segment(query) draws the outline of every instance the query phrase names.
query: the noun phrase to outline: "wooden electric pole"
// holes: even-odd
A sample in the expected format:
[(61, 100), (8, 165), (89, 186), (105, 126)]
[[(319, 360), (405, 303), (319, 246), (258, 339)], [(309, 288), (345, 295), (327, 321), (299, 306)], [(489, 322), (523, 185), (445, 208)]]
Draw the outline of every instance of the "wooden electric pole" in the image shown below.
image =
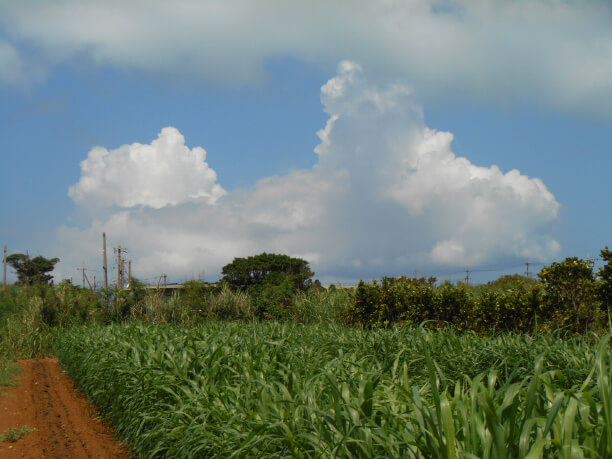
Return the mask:
[(7, 285), (7, 272), (6, 268), (7, 262), (7, 246), (8, 245), (4, 244), (3, 267), (3, 285), (5, 289)]
[(85, 273), (86, 269), (84, 265), (84, 263), (82, 267), (83, 268), (78, 268), (76, 269), (82, 271), (82, 287), (85, 288)]
[(122, 249), (120, 245), (117, 249), (117, 288), (120, 289), (122, 284), (122, 266), (121, 253)]
[[(82, 268), (78, 268), (76, 269), (82, 271), (82, 287), (85, 288), (85, 284), (86, 282), (89, 286), (89, 288), (93, 290), (92, 284), (91, 283), (86, 273), (87, 270), (83, 264), (83, 267)], [(95, 280), (95, 275), (94, 278)]]
[(526, 268), (526, 269), (525, 273), (527, 278), (530, 278), (531, 274), (529, 270), (529, 266), (533, 263), (527, 262), (525, 262)]
[(107, 291), (108, 287), (108, 274), (107, 261), (106, 240), (106, 235), (104, 231), (103, 234), (103, 260), (104, 282), (104, 287)]
[(466, 269), (466, 273), (465, 280), (466, 285), (469, 285), (470, 281), (470, 275), (471, 271), (468, 269)]

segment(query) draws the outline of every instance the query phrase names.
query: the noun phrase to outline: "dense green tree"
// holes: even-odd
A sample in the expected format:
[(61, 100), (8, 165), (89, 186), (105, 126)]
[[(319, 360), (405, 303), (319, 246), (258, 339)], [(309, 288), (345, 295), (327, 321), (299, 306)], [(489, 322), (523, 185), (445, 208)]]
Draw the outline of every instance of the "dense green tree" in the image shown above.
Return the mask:
[(568, 325), (573, 321), (578, 328), (576, 331), (580, 331), (580, 323), (589, 323), (597, 312), (596, 304), (596, 283), (591, 265), (587, 261), (574, 257), (570, 257), (561, 262), (546, 266), (538, 275), (544, 287), (544, 297), (545, 307), (549, 308), (549, 313), (556, 316), (559, 325)]
[(297, 290), (302, 290), (311, 285), (311, 278), (314, 274), (310, 269), (308, 262), (302, 259), (280, 254), (271, 254), (263, 253), (258, 255), (242, 258), (236, 258), (229, 264), (222, 268), (223, 280), (233, 287), (242, 290), (249, 290), (255, 287), (261, 287), (265, 285), (279, 285), (289, 280)]
[(233, 288), (248, 292), (253, 302), (255, 316), (261, 319), (278, 319), (282, 320), (288, 317), (295, 293), (310, 287), (312, 282), (311, 278), (314, 274), (310, 269), (308, 262), (299, 258), (294, 258), (287, 255), (262, 253), (248, 258), (236, 258), (229, 264), (222, 268), (223, 277), (221, 282), (226, 283)]
[(612, 253), (607, 246), (600, 253), (601, 259), (607, 263), (598, 270), (598, 277), (600, 281), (598, 288), (599, 296), (603, 304), (608, 307), (612, 306)]
[(27, 254), (16, 253), (7, 257), (7, 262), (15, 271), (17, 275), (19, 284), (26, 285), (43, 284), (47, 285), (52, 284), (53, 275), (47, 274), (53, 271), (54, 267), (60, 260), (57, 258), (48, 259), (42, 256), (32, 258)]

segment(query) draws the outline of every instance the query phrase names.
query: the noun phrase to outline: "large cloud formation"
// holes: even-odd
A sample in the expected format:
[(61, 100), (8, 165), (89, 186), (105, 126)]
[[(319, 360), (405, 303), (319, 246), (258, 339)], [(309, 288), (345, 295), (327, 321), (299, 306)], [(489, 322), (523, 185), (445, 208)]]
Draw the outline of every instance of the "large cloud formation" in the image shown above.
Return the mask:
[[(499, 0), (303, 0), (288, 2), (284, 0), (231, 0), (220, 2), (185, 0), (178, 2), (122, 1), (112, 0), (0, 1), (0, 34), (50, 65), (85, 59), (131, 71), (157, 72), (181, 79), (190, 78), (196, 81), (205, 78), (222, 84), (239, 85), (256, 83), (264, 78), (266, 64), (273, 59), (289, 57), (329, 68), (345, 56), (357, 60), (378, 73), (406, 78), (414, 83), (421, 95), (468, 97), (472, 100), (507, 102), (518, 100), (547, 104), (562, 109), (612, 114), (612, 4), (607, 0), (578, 1), (570, 0)], [(13, 72), (0, 72), (0, 79), (14, 79)], [(6, 62), (17, 62), (17, 58), (8, 56)]]
[(93, 221), (88, 228), (62, 227), (59, 234), (65, 260), (81, 260), (85, 255), (92, 264), (99, 264), (96, 248), (102, 230), (113, 240), (129, 248), (135, 274), (145, 278), (165, 272), (180, 279), (203, 269), (213, 277), (234, 257), (266, 251), (287, 253), (309, 259), (319, 276), (328, 279), (350, 279), (418, 271), (431, 273), (437, 269), (549, 259), (559, 252), (559, 244), (551, 237), (551, 225), (558, 215), (559, 205), (540, 179), (528, 177), (515, 170), (504, 173), (496, 166), (480, 167), (451, 152), (452, 134), (429, 129), (424, 122), (422, 109), (414, 100), (411, 88), (398, 82), (380, 86), (367, 81), (360, 66), (346, 60), (338, 66), (338, 74), (322, 87), (321, 99), (330, 121), (318, 132), (321, 142), (315, 149), (319, 159), (312, 169), (262, 179), (251, 189), (226, 192), (216, 183), (216, 174), (206, 165), (204, 149), (186, 147), (184, 137), (174, 128), (165, 128), (150, 145), (131, 144), (111, 151), (96, 146), (82, 164), (81, 180), (69, 192), (80, 206), (96, 210), (105, 205), (109, 216)]

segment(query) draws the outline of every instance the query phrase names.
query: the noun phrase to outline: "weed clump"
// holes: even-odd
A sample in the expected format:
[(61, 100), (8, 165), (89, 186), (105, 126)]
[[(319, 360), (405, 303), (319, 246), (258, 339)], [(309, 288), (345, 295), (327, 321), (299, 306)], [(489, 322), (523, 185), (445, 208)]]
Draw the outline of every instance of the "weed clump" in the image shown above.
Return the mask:
[(25, 435), (29, 433), (35, 432), (36, 430), (26, 425), (18, 428), (10, 428), (6, 430), (3, 434), (0, 434), (0, 442), (15, 442), (22, 438)]

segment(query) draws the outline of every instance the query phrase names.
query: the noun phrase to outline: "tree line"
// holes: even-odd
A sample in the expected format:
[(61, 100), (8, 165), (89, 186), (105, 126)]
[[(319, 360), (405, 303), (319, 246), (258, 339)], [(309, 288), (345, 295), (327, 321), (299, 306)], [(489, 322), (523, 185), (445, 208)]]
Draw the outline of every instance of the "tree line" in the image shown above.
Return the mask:
[[(335, 318), (345, 324), (369, 327), (383, 327), (401, 323), (439, 327), (451, 325), (457, 329), (487, 332), (491, 330), (525, 332), (563, 329), (572, 332), (582, 333), (606, 328), (610, 321), (609, 309), (612, 304), (612, 252), (606, 247), (599, 253), (604, 264), (596, 273), (587, 261), (574, 257), (545, 266), (534, 279), (516, 275), (506, 276), (484, 285), (471, 286), (464, 283), (452, 284), (448, 281), (437, 286), (435, 278), (385, 277), (381, 281), (361, 282), (344, 298), (350, 298), (350, 302), (339, 308)], [(224, 312), (224, 318), (289, 320), (295, 316), (296, 297), (324, 291), (306, 260), (286, 255), (262, 253), (258, 255), (236, 259), (223, 267), (221, 280), (215, 285), (194, 281), (186, 283), (181, 301), (186, 302), (192, 310), (199, 311), (207, 303), (218, 300), (220, 292), (229, 290), (240, 293), (240, 304), (248, 304), (248, 314), (238, 307), (239, 313)], [(19, 285), (46, 285), (52, 283), (51, 271), (59, 259), (39, 256), (32, 258), (26, 254), (13, 254), (6, 259), (16, 272)], [(119, 307), (119, 315), (127, 317), (138, 303), (145, 300), (144, 285), (135, 279), (129, 291), (116, 291), (113, 298)], [(95, 294), (88, 301), (95, 300)], [(108, 297), (109, 292), (101, 292)]]

